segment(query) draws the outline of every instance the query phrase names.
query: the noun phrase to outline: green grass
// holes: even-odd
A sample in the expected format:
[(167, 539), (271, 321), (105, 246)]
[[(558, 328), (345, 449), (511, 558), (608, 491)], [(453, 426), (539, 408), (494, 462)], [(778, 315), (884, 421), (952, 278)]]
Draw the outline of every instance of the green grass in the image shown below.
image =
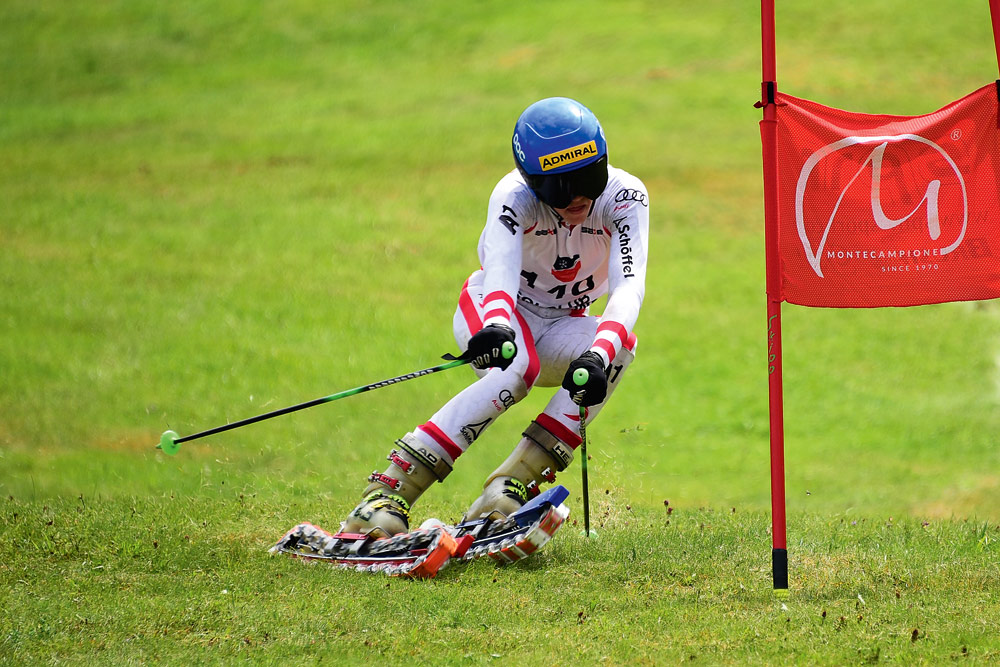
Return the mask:
[[(792, 595), (783, 605), (770, 595), (768, 431), (760, 147), (758, 7), (716, 0), (694, 3), (305, 3), (12, 2), (0, 6), (0, 523), (0, 663), (283, 661), (300, 657), (338, 662), (568, 662), (853, 663), (886, 659), (904, 663), (1000, 658), (997, 547), (1000, 499), (998, 309), (991, 302), (863, 311), (784, 309), (788, 508)], [(637, 360), (616, 397), (589, 431), (596, 543), (567, 528), (537, 559), (497, 571), (486, 562), (447, 568), (435, 582), (390, 581), (269, 558), (265, 549), (298, 520), (336, 526), (393, 439), (420, 423), (471, 379), (463, 368), (194, 442), (170, 458), (152, 449), (165, 428), (185, 434), (437, 363), (453, 346), (450, 323), (458, 288), (472, 269), (489, 191), (511, 164), (507, 140), (516, 115), (529, 103), (548, 94), (576, 96), (597, 112), (608, 135), (612, 162), (644, 178), (652, 197), (651, 261)], [(879, 113), (927, 113), (997, 77), (986, 3), (812, 3), (802, 0), (778, 6), (779, 87), (833, 106)], [(447, 482), (422, 499), (416, 514), (455, 520), (548, 397), (537, 391), (485, 434)], [(570, 488), (573, 519), (581, 519), (579, 467), (559, 478)]]
[(997, 529), (983, 522), (853, 519), (848, 515), (808, 515), (795, 518), (795, 590), (787, 600), (775, 599), (766, 583), (769, 573), (760, 555), (770, 520), (760, 512), (702, 509), (667, 511), (629, 506), (624, 491), (598, 496), (593, 506), (599, 538), (591, 542), (570, 526), (537, 558), (498, 570), (489, 561), (448, 565), (435, 581), (404, 581), (339, 571), (261, 554), (260, 531), (282, 532), (290, 509), (306, 515), (324, 510), (315, 500), (281, 505), (223, 491), (221, 486), (193, 498), (59, 499), (48, 505), (7, 501), (3, 510), (5, 536), (19, 554), (5, 573), (10, 581), (7, 601), (17, 614), (3, 621), (0, 644), (15, 660), (35, 656), (66, 662), (231, 661), (246, 658), (275, 663), (289, 660), (378, 661), (392, 664), (511, 661), (562, 665), (568, 655), (585, 662), (657, 664), (680, 662), (853, 664), (881, 659), (911, 664), (965, 657), (987, 661), (1000, 657), (996, 631)]

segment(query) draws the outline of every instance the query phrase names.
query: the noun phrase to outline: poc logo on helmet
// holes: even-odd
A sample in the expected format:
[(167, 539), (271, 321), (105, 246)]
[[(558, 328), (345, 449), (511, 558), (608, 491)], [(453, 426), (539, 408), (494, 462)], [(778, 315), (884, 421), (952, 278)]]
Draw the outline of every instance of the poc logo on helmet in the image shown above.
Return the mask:
[(516, 154), (519, 161), (523, 164), (526, 160), (526, 156), (522, 148), (521, 148), (519, 139), (516, 132), (513, 137), (513, 148)]
[(598, 154), (596, 142), (592, 141), (582, 144), (560, 151), (539, 157), (539, 161), (542, 171), (548, 171), (569, 164), (593, 157), (597, 157)]

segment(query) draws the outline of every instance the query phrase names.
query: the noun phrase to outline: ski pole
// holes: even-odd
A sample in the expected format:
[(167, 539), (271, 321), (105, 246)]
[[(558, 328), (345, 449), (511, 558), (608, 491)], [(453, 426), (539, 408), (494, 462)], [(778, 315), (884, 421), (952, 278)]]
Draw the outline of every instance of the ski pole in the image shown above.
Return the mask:
[[(591, 536), (590, 525), (589, 496), (589, 487), (587, 457), (586, 416), (587, 408), (581, 405), (579, 412), (580, 420), (581, 449), (582, 459), (582, 479), (585, 534), (588, 538)], [(586, 384), (589, 378), (589, 374), (587, 370), (582, 367), (574, 371), (573, 377), (574, 383), (578, 386), (582, 386)]]
[[(179, 451), (181, 443), (201, 438), (308, 408), (372, 390), (377, 389), (470, 363), (471, 359), (456, 358), (442, 364), (359, 387), (342, 391), (337, 393), (220, 426), (182, 437), (172, 430), (165, 431), (156, 447), (169, 455), (174, 455)], [(502, 351), (505, 358), (512, 358), (517, 351), (512, 342), (504, 343)]]

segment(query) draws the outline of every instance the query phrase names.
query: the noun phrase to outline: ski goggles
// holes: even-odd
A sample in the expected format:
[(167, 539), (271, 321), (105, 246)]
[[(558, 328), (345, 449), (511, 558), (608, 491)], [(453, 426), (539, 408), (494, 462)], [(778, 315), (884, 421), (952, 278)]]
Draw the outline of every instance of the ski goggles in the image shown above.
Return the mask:
[(526, 182), (539, 200), (553, 208), (560, 209), (567, 208), (575, 197), (582, 196), (595, 201), (604, 190), (608, 180), (608, 160), (606, 154), (593, 163), (572, 171), (560, 173), (539, 175), (522, 173)]

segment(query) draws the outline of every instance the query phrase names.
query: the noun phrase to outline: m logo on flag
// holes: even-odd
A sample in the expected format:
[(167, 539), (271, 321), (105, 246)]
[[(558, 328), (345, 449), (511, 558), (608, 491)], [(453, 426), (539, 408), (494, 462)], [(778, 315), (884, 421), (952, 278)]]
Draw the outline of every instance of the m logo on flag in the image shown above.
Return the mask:
[[(961, 193), (961, 211), (946, 213), (945, 221), (958, 230), (953, 241), (939, 248), (939, 255), (947, 255), (960, 244), (965, 234), (968, 217), (967, 194), (962, 174), (950, 156), (938, 144), (917, 135), (903, 134), (895, 136), (851, 136), (824, 146), (809, 157), (802, 167), (795, 189), (795, 215), (797, 231), (810, 265), (817, 276), (823, 277), (821, 265), (823, 253), (832, 228), (846, 196), (864, 172), (870, 174), (870, 199), (872, 220), (879, 229), (890, 230), (906, 222), (924, 207), (926, 211), (927, 231), (930, 241), (938, 241), (942, 233), (939, 197), (943, 179), (950, 180), (957, 185)], [(945, 174), (928, 173), (926, 188), (922, 197), (911, 211), (899, 218), (892, 218), (886, 214), (882, 199), (882, 176), (886, 150), (891, 144), (895, 149), (912, 141), (932, 149), (935, 157), (940, 156), (947, 166)], [(840, 150), (875, 144), (861, 161), (860, 166), (837, 193), (838, 183), (824, 183), (820, 197), (838, 194), (815, 248), (808, 235), (804, 209), (809, 179), (815, 169), (824, 159), (835, 160)], [(909, 165), (913, 163), (912, 156), (916, 151), (904, 149), (900, 151)], [(910, 186), (920, 184), (915, 175), (906, 181)], [(862, 220), (855, 220), (855, 224), (862, 224)]]

